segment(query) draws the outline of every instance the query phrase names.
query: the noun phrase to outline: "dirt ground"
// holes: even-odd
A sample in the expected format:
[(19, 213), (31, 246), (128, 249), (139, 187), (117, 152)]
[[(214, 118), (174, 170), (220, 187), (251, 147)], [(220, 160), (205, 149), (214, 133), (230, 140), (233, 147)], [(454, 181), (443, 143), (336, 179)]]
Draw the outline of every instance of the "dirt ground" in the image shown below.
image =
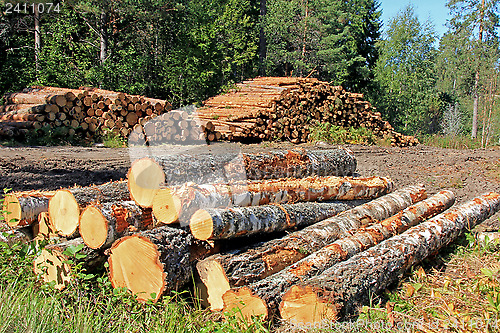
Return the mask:
[[(392, 178), (398, 188), (417, 183), (423, 183), (430, 194), (446, 189), (452, 190), (457, 196), (457, 202), (462, 202), (487, 191), (500, 191), (500, 149), (453, 150), (424, 146), (406, 148), (348, 145), (357, 158), (359, 174), (363, 176), (384, 176)], [(11, 188), (15, 191), (37, 189), (55, 189), (72, 186), (76, 184), (82, 186), (101, 183), (111, 180), (124, 179), (131, 163), (128, 149), (59, 146), (57, 147), (0, 147), (0, 188)], [(244, 151), (266, 151), (270, 149), (290, 149), (298, 146), (285, 143), (284, 144), (262, 143), (264, 144), (242, 145), (231, 144), (231, 149), (240, 149)], [(498, 215), (485, 222), (482, 227), (489, 230), (499, 228)], [(336, 147), (322, 143), (299, 145), (299, 147), (323, 149)], [(220, 144), (218, 148), (226, 149), (226, 144)]]

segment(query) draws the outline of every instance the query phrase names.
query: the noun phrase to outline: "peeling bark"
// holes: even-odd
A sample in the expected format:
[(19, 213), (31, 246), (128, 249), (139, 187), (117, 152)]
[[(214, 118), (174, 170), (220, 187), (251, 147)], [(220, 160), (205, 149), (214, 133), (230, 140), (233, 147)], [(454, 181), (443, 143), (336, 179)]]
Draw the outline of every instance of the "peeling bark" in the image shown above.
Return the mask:
[[(308, 280), (295, 284), (283, 297), (280, 307), (281, 317), (286, 320), (307, 323), (313, 323), (325, 320), (337, 320), (355, 314), (357, 309), (369, 299), (369, 295), (378, 293), (384, 290), (399, 279), (407, 269), (420, 262), (454, 240), (463, 232), (471, 229), (492, 215), (500, 209), (500, 194), (490, 192), (457, 207), (449, 210), (419, 225), (413, 227), (401, 234), (393, 237), (347, 260), (333, 266), (322, 273)], [(319, 311), (314, 309), (323, 309)]]
[(199, 209), (238, 206), (242, 207), (263, 205), (271, 203), (281, 204), (288, 203), (314, 201), (341, 200), (372, 199), (391, 192), (394, 186), (392, 180), (382, 177), (374, 177), (360, 178), (328, 176), (330, 177), (309, 177), (301, 179), (289, 178), (243, 182), (238, 182), (234, 184), (216, 184), (198, 185), (190, 183), (165, 190), (160, 190), (155, 196), (153, 203), (153, 212), (161, 222), (169, 224), (178, 221), (184, 226), (189, 224), (189, 219)]
[[(221, 310), (223, 306), (222, 295), (232, 287), (242, 286), (264, 278), (275, 273), (340, 238), (348, 237), (352, 231), (364, 226), (366, 227), (390, 216), (418, 201), (426, 198), (425, 190), (422, 185), (418, 185), (399, 190), (392, 193), (310, 226), (281, 238), (270, 241), (240, 253), (217, 254), (199, 262), (197, 268), (201, 280), (207, 288), (212, 310)], [(220, 268), (217, 276), (209, 277), (211, 271), (203, 267), (208, 265)], [(216, 282), (214, 286), (209, 283), (209, 278)], [(220, 287), (219, 282), (224, 283), (224, 287)]]
[(221, 183), (229, 183), (246, 180), (273, 179), (292, 177), (301, 178), (309, 176), (343, 176), (350, 175), (356, 170), (356, 160), (350, 149), (338, 148), (340, 149), (308, 151), (303, 150), (283, 151), (256, 154), (235, 152), (211, 154), (204, 152), (196, 154), (182, 154), (163, 156), (155, 156), (137, 160), (132, 164), (127, 176), (129, 189), (133, 200), (143, 207), (151, 207), (154, 196), (162, 185), (172, 186), (193, 182), (200, 184)]
[(59, 235), (70, 238), (78, 237), (78, 227), (80, 214), (80, 210), (92, 203), (100, 202), (101, 203), (105, 202), (129, 200), (130, 197), (126, 181), (119, 181), (117, 182), (110, 182), (100, 185), (95, 185), (84, 187), (79, 187), (68, 189), (58, 190), (50, 200), (48, 210), (52, 225), (55, 227)]
[(134, 234), (140, 231), (152, 228), (154, 224), (150, 209), (143, 209), (138, 206), (132, 201), (116, 201), (100, 204), (97, 203), (87, 206), (80, 216), (79, 228), (79, 232), (86, 245), (94, 249), (110, 247), (114, 241), (122, 237)]
[(195, 238), (202, 240), (214, 240), (235, 238), (260, 233), (265, 233), (278, 232), (294, 228), (302, 228), (336, 215), (344, 211), (365, 203), (366, 201), (357, 201), (336, 202), (328, 203), (303, 203), (278, 205), (278, 204), (253, 207), (218, 209), (203, 209), (196, 212), (191, 219), (190, 226), (191, 232)]
[[(230, 290), (223, 296), (225, 305), (224, 311), (230, 311), (235, 305), (248, 320), (251, 315), (263, 315), (271, 318), (276, 314), (283, 295), (291, 286), (318, 275), (330, 267), (355, 255), (395, 235), (403, 232), (409, 228), (447, 209), (453, 205), (455, 198), (451, 191), (444, 191), (413, 205), (385, 220), (360, 230), (351, 236), (340, 239), (324, 247), (294, 264), (273, 275), (244, 287)], [(266, 304), (264, 311), (252, 308), (249, 304), (261, 304)], [(243, 293), (240, 289), (246, 289), (245, 296), (237, 296)], [(232, 302), (235, 298), (239, 298), (239, 304)], [(260, 302), (255, 301), (254, 298), (260, 300)]]
[(4, 210), (3, 216), (5, 220), (10, 227), (20, 227), (30, 225), (37, 221), (38, 214), (48, 211), (48, 205), (49, 199), (53, 196), (55, 192), (37, 191), (29, 191), (27, 192), (20, 192), (7, 194), (4, 198), (2, 210)]

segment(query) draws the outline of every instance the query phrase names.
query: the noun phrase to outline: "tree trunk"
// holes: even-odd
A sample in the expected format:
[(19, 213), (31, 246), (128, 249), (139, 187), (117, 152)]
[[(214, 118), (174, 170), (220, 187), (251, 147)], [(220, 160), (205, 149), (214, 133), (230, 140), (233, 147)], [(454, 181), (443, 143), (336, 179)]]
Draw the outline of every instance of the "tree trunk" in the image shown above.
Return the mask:
[(347, 177), (343, 178), (332, 176), (328, 177), (309, 177), (301, 179), (289, 178), (270, 180), (243, 182), (232, 184), (197, 185), (191, 183), (176, 187), (159, 190), (153, 199), (153, 212), (160, 222), (168, 224), (179, 221), (183, 225), (189, 225), (189, 220), (196, 211), (200, 209), (237, 206), (241, 207), (262, 205), (270, 203), (291, 203), (303, 201), (349, 200), (362, 199), (372, 199), (391, 192), (393, 188), (393, 183), (391, 179), (380, 177), (358, 178)]
[(108, 42), (107, 21), (107, 15), (105, 11), (103, 10), (100, 15), (100, 62), (102, 66), (105, 62), (107, 57), (108, 46)]
[(323, 320), (337, 320), (354, 314), (358, 308), (369, 300), (371, 296), (385, 290), (393, 283), (399, 280), (406, 270), (415, 265), (453, 241), (463, 232), (472, 228), (496, 212), (500, 209), (500, 194), (491, 192), (441, 214), (430, 220), (412, 228), (400, 235), (395, 236), (343, 262), (336, 264), (322, 273), (308, 280), (295, 284), (284, 295), (280, 307), (281, 317), (286, 320), (302, 323), (317, 323)]
[(124, 201), (130, 199), (126, 181), (119, 181), (117, 182), (110, 182), (100, 185), (95, 185), (84, 187), (80, 187), (56, 191), (55, 195), (50, 199), (48, 209), (50, 218), (53, 225), (61, 236), (70, 237), (76, 237), (78, 234), (78, 228), (80, 213), (80, 209), (92, 203), (99, 202)]
[(265, 64), (267, 49), (267, 45), (265, 33), (265, 18), (267, 10), (267, 7), (266, 0), (260, 0), (260, 23), (259, 46), (259, 59), (260, 75), (263, 76), (265, 75)]
[(197, 271), (203, 284), (199, 287), (207, 289), (208, 302), (212, 310), (221, 310), (223, 306), (222, 295), (232, 287), (242, 286), (264, 278), (277, 272), (338, 239), (349, 236), (351, 232), (363, 226), (368, 226), (380, 220), (388, 217), (416, 202), (426, 198), (425, 190), (422, 185), (418, 185), (399, 190), (370, 202), (357, 207), (331, 218), (327, 219), (281, 238), (273, 240), (239, 253), (217, 254), (197, 263)]
[[(340, 239), (324, 247), (294, 264), (273, 275), (244, 287), (230, 290), (223, 295), (224, 303), (224, 312), (230, 311), (236, 306), (246, 320), (250, 320), (252, 315), (262, 315), (272, 318), (276, 313), (283, 294), (293, 285), (318, 275), (330, 267), (355, 255), (395, 235), (403, 232), (409, 228), (431, 217), (436, 215), (452, 206), (455, 200), (454, 194), (449, 191), (444, 191), (411, 206), (379, 223), (375, 224), (348, 237)], [(252, 304), (260, 305), (256, 309)], [(265, 307), (260, 307), (263, 303)]]
[(340, 149), (308, 151), (298, 149), (291, 151), (281, 151), (257, 154), (233, 152), (229, 153), (221, 152), (207, 153), (203, 151), (197, 153), (160, 156), (136, 160), (132, 165), (127, 174), (129, 190), (132, 198), (140, 207), (151, 208), (154, 196), (160, 188), (162, 184), (175, 185), (193, 182), (200, 184), (209, 183), (225, 183), (243, 180), (275, 179), (289, 177), (301, 178), (309, 176), (343, 176), (352, 174), (356, 168), (356, 159), (349, 149)]
[(48, 207), (49, 199), (56, 193), (52, 191), (26, 191), (28, 192), (8, 193), (4, 198), (2, 210), (4, 210), (3, 215), (5, 222), (11, 227), (19, 227), (33, 224), (37, 219), (39, 213), (48, 211)]
[(40, 14), (38, 11), (38, 7), (36, 3), (33, 7), (34, 13), (34, 23), (35, 45), (35, 67), (37, 75), (36, 76), (38, 79), (39, 69), (40, 71), (39, 63), (39, 59), (41, 48), (41, 39), (40, 34), (41, 36), (40, 23)]
[(34, 237), (33, 232), (31, 226), (26, 226), (28, 227), (23, 227), (6, 231), (0, 231), (0, 242), (3, 242), (10, 246), (21, 243), (26, 244), (30, 243)]
[[(85, 245), (80, 237), (56, 244), (47, 245), (35, 259), (33, 263), (35, 273), (44, 283), (53, 283), (56, 289), (61, 290), (67, 287), (73, 277), (72, 267), (77, 264), (81, 263), (83, 268), (89, 271), (94, 270), (102, 265), (105, 261), (106, 257), (102, 251), (91, 249)], [(72, 256), (76, 253), (80, 254), (77, 256)]]
[(280, 232), (289, 229), (305, 227), (333, 216), (366, 202), (367, 201), (350, 201), (346, 202), (322, 203), (308, 202), (310, 203), (287, 204), (280, 205), (278, 204), (253, 207), (218, 209), (203, 209), (196, 212), (191, 219), (190, 228), (192, 235), (199, 240), (209, 240), (228, 239), (262, 233)]
[(93, 249), (103, 248), (107, 248), (111, 246), (113, 242), (122, 237), (130, 235), (140, 231), (152, 228), (154, 226), (152, 214), (150, 209), (143, 209), (138, 206), (132, 201), (117, 201), (99, 204), (91, 204), (84, 209), (80, 217), (79, 226), (79, 232), (86, 245)]
[(205, 257), (210, 254), (212, 249), (204, 247), (205, 243), (201, 244), (192, 241), (192, 236), (183, 230), (166, 227), (162, 227), (148, 231), (145, 231), (135, 235), (124, 237), (115, 242), (109, 251), (110, 279), (113, 287), (124, 287), (131, 291), (141, 301), (152, 300), (156, 302), (163, 293), (178, 289), (190, 281), (192, 277), (192, 261)]
[[(479, 65), (477, 65), (475, 76), (474, 86), (473, 91), (474, 96), (473, 97), (473, 112), (471, 136), (474, 140), (477, 136), (478, 111), (479, 105), (479, 88), (480, 74)], [(484, 25), (485, 0), (482, 1), (480, 12), (479, 29), (479, 38), (478, 36), (479, 45), (482, 49), (482, 44)], [(480, 56), (477, 58), (479, 59), (482, 57)]]

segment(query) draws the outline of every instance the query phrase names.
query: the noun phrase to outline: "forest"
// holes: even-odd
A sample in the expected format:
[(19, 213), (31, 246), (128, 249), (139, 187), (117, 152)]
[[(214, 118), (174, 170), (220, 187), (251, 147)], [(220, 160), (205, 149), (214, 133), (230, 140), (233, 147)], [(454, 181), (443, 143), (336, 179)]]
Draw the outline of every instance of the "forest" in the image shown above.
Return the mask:
[(439, 134), (477, 138), (483, 146), (497, 142), (500, 134), (500, 118), (496, 101), (499, 69), (499, 0), (449, 0), (446, 4), (451, 15), (445, 34), (439, 39), (432, 22), (418, 17), (410, 4), (387, 22), (382, 23), (380, 3), (375, 0), (172, 0), (135, 1), (68, 0), (52, 2), (1, 2), (0, 27), (0, 94), (16, 91), (32, 85), (47, 85), (72, 88), (90, 86), (168, 100), (175, 107), (192, 104), (199, 105), (206, 99), (230, 88), (237, 82), (258, 76), (285, 76), (314, 77), (364, 95), (398, 131), (413, 135)]

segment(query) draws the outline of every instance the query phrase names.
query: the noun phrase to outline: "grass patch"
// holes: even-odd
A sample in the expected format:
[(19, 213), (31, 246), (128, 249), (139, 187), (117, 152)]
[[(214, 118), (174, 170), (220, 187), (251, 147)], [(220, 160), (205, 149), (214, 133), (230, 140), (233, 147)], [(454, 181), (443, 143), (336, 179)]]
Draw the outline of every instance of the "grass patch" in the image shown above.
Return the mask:
[(363, 127), (358, 128), (348, 127), (350, 128), (345, 128), (328, 123), (319, 123), (310, 129), (310, 139), (313, 141), (323, 141), (334, 144), (359, 144), (372, 145), (376, 143), (377, 139), (373, 132)]
[(428, 136), (423, 136), (419, 139), (424, 145), (442, 148), (455, 149), (474, 149), (481, 148), (481, 139), (472, 139), (468, 136), (462, 136), (440, 135), (426, 135)]
[(115, 133), (111, 130), (106, 128), (104, 134), (102, 138), (102, 143), (103, 143), (105, 147), (112, 148), (118, 148), (127, 147), (127, 140), (120, 135)]

